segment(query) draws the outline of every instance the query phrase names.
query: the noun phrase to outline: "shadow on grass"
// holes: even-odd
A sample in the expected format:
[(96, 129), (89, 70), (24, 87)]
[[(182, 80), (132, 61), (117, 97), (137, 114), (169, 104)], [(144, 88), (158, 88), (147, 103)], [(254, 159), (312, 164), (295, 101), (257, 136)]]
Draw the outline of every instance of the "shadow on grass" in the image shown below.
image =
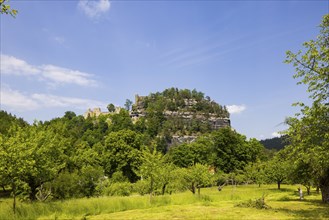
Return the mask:
[(10, 198), (10, 194), (11, 192), (9, 190), (7, 191), (0, 190), (0, 197), (3, 198)]
[[(290, 215), (296, 216), (298, 218), (303, 219), (301, 218), (314, 219), (324, 219), (322, 218), (328, 219), (329, 217), (329, 204), (322, 203), (321, 201), (317, 200), (305, 200), (300, 202), (307, 203), (313, 206), (314, 207), (309, 207), (306, 209), (299, 209), (283, 208), (271, 209), (273, 210), (286, 213)], [(297, 201), (295, 200), (289, 200), (292, 201)]]
[(268, 190), (268, 191), (272, 191), (276, 193), (281, 192), (293, 192), (291, 193), (296, 192), (297, 192), (297, 187), (295, 191), (295, 189), (287, 188), (280, 188), (282, 189), (275, 188), (271, 188), (269, 189)]

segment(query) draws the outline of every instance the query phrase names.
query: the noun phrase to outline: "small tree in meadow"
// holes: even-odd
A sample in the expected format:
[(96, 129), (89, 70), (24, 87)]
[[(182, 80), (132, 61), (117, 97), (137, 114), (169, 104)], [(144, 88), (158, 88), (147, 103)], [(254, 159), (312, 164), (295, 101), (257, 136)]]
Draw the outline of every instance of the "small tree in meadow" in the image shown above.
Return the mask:
[(200, 195), (201, 188), (207, 186), (211, 184), (212, 180), (212, 175), (209, 171), (208, 166), (199, 164), (198, 163), (196, 164), (186, 169), (185, 168), (185, 173), (184, 177), (188, 186), (188, 189), (194, 194), (195, 194), (197, 188), (198, 192), (198, 195)]
[(272, 160), (268, 162), (265, 169), (265, 173), (269, 181), (274, 182), (276, 182), (278, 186), (278, 189), (281, 189), (281, 183), (285, 180), (287, 179), (289, 171), (291, 167), (289, 163), (284, 156), (283, 152), (279, 152)]
[(154, 192), (161, 184), (162, 172), (162, 168), (165, 164), (164, 159), (162, 154), (157, 152), (154, 148), (153, 152), (152, 153), (149, 149), (146, 149), (142, 151), (141, 158), (141, 163), (142, 163), (137, 172), (140, 177), (141, 175), (142, 180), (148, 181), (148, 187), (150, 195), (150, 201), (152, 198), (152, 196)]

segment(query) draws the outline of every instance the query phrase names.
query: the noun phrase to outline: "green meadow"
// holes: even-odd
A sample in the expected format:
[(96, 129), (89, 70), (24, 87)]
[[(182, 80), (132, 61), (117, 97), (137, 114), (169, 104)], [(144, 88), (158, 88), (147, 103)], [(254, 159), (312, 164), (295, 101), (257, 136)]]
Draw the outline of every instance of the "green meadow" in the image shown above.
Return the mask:
[[(312, 190), (310, 195), (304, 195), (304, 200), (300, 200), (297, 190), (298, 185), (283, 185), (281, 190), (276, 189), (276, 185), (266, 185), (259, 187), (255, 185), (245, 185), (241, 186), (225, 186), (222, 191), (218, 191), (215, 187), (201, 189), (201, 196), (195, 195), (188, 191), (170, 195), (149, 197), (149, 195), (145, 196), (134, 195), (127, 197), (108, 197), (90, 198), (72, 199), (68, 200), (42, 203), (40, 202), (29, 203), (23, 202), (18, 203), (16, 215), (14, 215), (12, 209), (12, 199), (6, 198), (0, 200), (0, 219), (94, 219), (189, 219), (329, 219), (329, 205), (321, 203), (321, 195)], [(254, 206), (255, 201), (263, 198), (267, 208), (258, 207)]]

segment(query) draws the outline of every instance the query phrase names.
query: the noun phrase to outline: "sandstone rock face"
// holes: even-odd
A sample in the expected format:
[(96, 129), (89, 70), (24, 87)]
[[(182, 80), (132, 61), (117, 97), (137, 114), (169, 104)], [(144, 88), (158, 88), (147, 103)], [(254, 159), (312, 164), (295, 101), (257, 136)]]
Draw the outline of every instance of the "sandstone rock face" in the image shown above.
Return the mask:
[[(169, 111), (167, 110), (163, 112), (163, 113), (166, 118), (177, 117), (182, 119), (187, 122), (192, 121), (192, 119), (196, 119), (202, 121), (208, 121), (212, 129), (213, 130), (214, 130), (225, 127), (229, 127), (231, 126), (229, 118), (218, 117), (216, 114), (208, 114), (198, 113), (186, 111)], [(144, 117), (146, 114), (144, 107), (144, 102), (145, 96), (143, 96), (135, 95), (134, 113), (131, 113), (132, 117), (136, 118), (140, 117)], [(191, 107), (195, 106), (198, 102), (192, 99), (187, 99), (183, 101), (185, 102), (186, 106)]]
[(177, 135), (173, 136), (170, 143), (168, 143), (169, 146), (182, 144), (183, 143), (191, 143), (195, 141), (197, 137), (198, 136), (186, 136), (188, 135), (182, 136), (175, 136)]
[[(164, 110), (163, 114), (168, 120), (173, 119), (178, 119), (183, 120), (186, 126), (191, 126), (193, 122), (198, 121), (204, 123), (208, 123), (211, 129), (212, 130), (216, 130), (221, 128), (230, 127), (231, 125), (229, 117), (220, 117), (216, 114), (196, 112), (190, 111), (187, 109), (194, 109), (192, 108), (198, 104), (197, 100), (191, 99), (184, 99), (185, 105), (185, 109), (179, 109), (175, 111)], [(146, 110), (144, 109), (146, 96), (135, 95), (134, 113), (132, 114), (135, 119), (139, 117), (144, 117), (146, 114)], [(193, 134), (188, 135), (173, 135), (171, 141), (168, 142), (168, 147), (175, 145), (178, 145), (184, 143), (191, 143), (195, 141), (198, 136)]]
[[(168, 147), (184, 143), (191, 143), (196, 140), (198, 135), (193, 132), (188, 133), (184, 132), (185, 128), (188, 128), (194, 124), (192, 123), (201, 123), (205, 125), (209, 126), (210, 130), (215, 130), (231, 126), (230, 122), (229, 115), (223, 114), (207, 113), (204, 111), (198, 111), (195, 107), (200, 103), (194, 99), (184, 99), (183, 102), (184, 108), (177, 108), (172, 111), (165, 109), (163, 112), (164, 117), (168, 120), (178, 120), (182, 121), (184, 125), (184, 129), (173, 133), (171, 141), (168, 142)], [(143, 96), (135, 95), (135, 102), (132, 109), (129, 113), (131, 118), (133, 122), (137, 122), (141, 118), (146, 116), (147, 112), (145, 108), (147, 107), (147, 102), (148, 96)], [(116, 111), (112, 113), (106, 112), (101, 112), (101, 108), (88, 109), (84, 115), (85, 118), (92, 117), (97, 117), (101, 115), (114, 114), (118, 114), (122, 108), (116, 107)]]

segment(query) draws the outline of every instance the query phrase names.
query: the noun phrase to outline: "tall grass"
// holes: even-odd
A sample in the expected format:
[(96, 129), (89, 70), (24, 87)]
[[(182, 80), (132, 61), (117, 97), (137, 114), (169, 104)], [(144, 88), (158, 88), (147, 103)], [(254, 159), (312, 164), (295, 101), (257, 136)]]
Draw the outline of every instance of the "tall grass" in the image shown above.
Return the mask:
[[(174, 212), (174, 210), (185, 207), (187, 214), (190, 206), (191, 211), (197, 209), (194, 207), (215, 207), (227, 207), (227, 209), (233, 209), (237, 210), (239, 208), (234, 208), (234, 204), (252, 199), (260, 198), (262, 195), (266, 195), (266, 200), (270, 203), (270, 206), (278, 209), (278, 210), (286, 208), (288, 209), (283, 211), (290, 216), (289, 211), (289, 202), (298, 202), (298, 195), (295, 186), (285, 186), (286, 188), (282, 190), (277, 190), (274, 185), (260, 187), (253, 185), (247, 186), (227, 186), (220, 192), (215, 188), (207, 188), (201, 190), (201, 196), (194, 195), (190, 192), (179, 193), (171, 195), (159, 196), (153, 197), (151, 201), (149, 196), (143, 196), (135, 195), (128, 197), (108, 197), (90, 198), (74, 199), (62, 201), (25, 203), (19, 202), (17, 206), (16, 216), (12, 212), (12, 199), (0, 199), (0, 219), (83, 219), (98, 215), (106, 218), (104, 214), (118, 213), (130, 210), (136, 212), (147, 209), (157, 212)], [(320, 195), (313, 194), (309, 197), (305, 196), (305, 202), (309, 201), (320, 200)], [(211, 217), (213, 215), (207, 214)], [(329, 218), (329, 212), (327, 217)]]

